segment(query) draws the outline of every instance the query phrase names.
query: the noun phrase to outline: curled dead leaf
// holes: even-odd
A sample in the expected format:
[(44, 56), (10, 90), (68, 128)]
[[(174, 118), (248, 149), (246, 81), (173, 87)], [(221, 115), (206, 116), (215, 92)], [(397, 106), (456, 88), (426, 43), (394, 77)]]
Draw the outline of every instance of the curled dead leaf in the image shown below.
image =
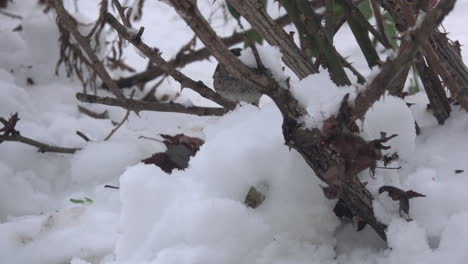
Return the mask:
[(189, 163), (190, 157), (193, 157), (204, 143), (202, 139), (194, 137), (190, 137), (183, 134), (178, 134), (174, 136), (167, 135), (161, 134), (160, 136), (165, 140), (161, 141), (166, 145), (167, 149), (165, 152), (155, 153), (150, 157), (141, 161), (146, 164), (151, 164), (155, 165), (159, 167), (164, 171), (169, 174), (175, 169), (180, 169), (182, 170), (188, 167)]
[(379, 194), (385, 192), (387, 192), (388, 196), (393, 200), (395, 201), (399, 201), (399, 213), (401, 217), (405, 217), (408, 220), (412, 220), (409, 216), (409, 199), (415, 198), (418, 197), (427, 197), (424, 195), (419, 193), (412, 190), (406, 191), (404, 191), (396, 187), (392, 186), (383, 186), (379, 188)]

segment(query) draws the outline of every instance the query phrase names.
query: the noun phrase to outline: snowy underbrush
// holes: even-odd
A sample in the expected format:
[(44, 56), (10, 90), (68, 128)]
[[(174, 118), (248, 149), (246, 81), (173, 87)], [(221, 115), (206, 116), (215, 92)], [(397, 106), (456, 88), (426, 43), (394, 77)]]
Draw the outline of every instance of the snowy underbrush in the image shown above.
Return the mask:
[[(12, 11), (21, 12), (25, 18), (22, 32), (10, 32), (15, 23), (0, 16), (0, 40), (0, 116), (7, 118), (17, 111), (20, 118), (17, 128), (25, 136), (55, 145), (83, 148), (73, 155), (37, 152), (33, 147), (14, 142), (0, 143), (0, 263), (31, 264), (190, 263), (259, 263), (385, 263), (466, 263), (468, 234), (465, 224), (468, 220), (468, 177), (466, 172), (456, 174), (454, 170), (466, 170), (468, 115), (454, 106), (451, 118), (441, 127), (426, 109), (427, 99), (422, 92), (402, 100), (386, 95), (370, 111), (360, 125), (363, 137), (370, 139), (380, 138), (380, 132), (400, 135), (390, 141), (387, 154), (398, 152), (400, 158), (388, 167), (403, 167), (398, 170), (377, 169), (373, 179), (366, 170), (360, 176), (375, 197), (374, 208), (378, 218), (388, 225), (388, 246), (368, 227), (358, 233), (356, 223), (340, 221), (333, 213), (335, 201), (326, 200), (320, 187), (321, 183), (299, 155), (285, 146), (281, 129), (281, 115), (275, 106), (266, 98), (261, 108), (244, 105), (222, 117), (198, 117), (176, 114), (145, 112), (131, 116), (109, 141), (102, 141), (113, 128), (112, 121), (120, 121), (125, 114), (125, 110), (97, 105), (85, 105), (96, 112), (109, 111), (109, 120), (96, 120), (79, 112), (74, 94), (82, 89), (77, 82), (52, 75), (57, 57), (55, 40), (57, 36), (53, 18), (31, 10), (32, 1), (17, 1)], [(165, 149), (164, 145), (152, 140), (138, 139), (142, 136), (157, 138), (160, 133), (174, 135), (180, 133), (201, 138), (205, 141), (187, 169), (167, 174), (154, 165), (143, 165), (141, 160)], [(323, 73), (292, 84), (294, 91), (307, 106), (313, 125), (322, 122), (324, 114), (334, 111), (344, 92), (333, 90), (327, 74)], [(427, 196), (410, 200), (411, 223), (400, 218), (397, 203), (378, 191), (382, 185), (391, 185), (406, 190), (412, 189)], [(163, 3), (155, 2), (148, 6), (161, 17), (151, 18), (169, 22), (159, 28), (164, 36), (174, 35), (169, 25), (175, 16)], [(183, 69), (209, 84), (215, 63), (205, 61)], [(265, 201), (256, 209), (246, 207), (243, 202), (251, 186), (264, 187)], [(175, 82), (168, 80), (162, 91), (173, 91), (179, 88)], [(78, 130), (87, 135), (93, 142), (86, 142), (74, 133)], [(468, 7), (465, 3), (454, 17), (461, 17)], [(186, 97), (198, 104), (204, 101), (187, 93)], [(421, 135), (416, 136), (414, 121), (421, 127)], [(104, 188), (106, 184), (120, 186), (119, 190)], [(28, 76), (36, 80), (34, 85), (27, 85)], [(359, 48), (349, 47), (348, 52), (355, 53)], [(189, 38), (188, 29), (181, 38)], [(350, 39), (349, 32), (339, 33)], [(409, 109), (405, 102), (416, 104)]]

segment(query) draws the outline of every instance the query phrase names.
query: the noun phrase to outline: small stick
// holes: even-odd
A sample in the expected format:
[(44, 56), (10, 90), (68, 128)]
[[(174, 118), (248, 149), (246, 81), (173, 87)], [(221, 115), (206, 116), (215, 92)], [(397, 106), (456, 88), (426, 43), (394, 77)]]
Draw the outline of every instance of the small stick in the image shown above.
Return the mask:
[(110, 185), (105, 185), (104, 188), (117, 189), (121, 189), (119, 187)]
[(85, 134), (80, 131), (76, 131), (76, 134), (80, 137), (87, 142), (91, 141)]
[(130, 110), (128, 110), (125, 115), (121, 122), (113, 129), (112, 130), (104, 140), (105, 141), (109, 140), (112, 136), (123, 124), (128, 118), (130, 113)]
[(262, 71), (260, 72), (265, 72), (266, 69), (263, 64), (257, 48), (255, 43), (256, 42), (252, 41), (247, 35), (244, 37), (246, 41), (249, 45), (252, 50), (257, 66), (258, 70)]
[[(104, 140), (105, 141), (109, 140), (112, 136), (123, 124), (129, 118), (130, 110), (127, 110), (127, 111), (124, 117), (120, 123), (113, 129), (112, 130)], [(134, 96), (135, 92), (135, 90), (133, 90), (130, 96), (131, 101), (132, 100)]]
[(20, 20), (24, 18), (22, 16), (7, 12), (1, 9), (0, 10), (0, 14), (1, 14), (14, 19), (20, 19)]
[(95, 112), (83, 106), (79, 105), (78, 104), (78, 108), (79, 112), (80, 112), (91, 117), (98, 119), (108, 119), (109, 117), (108, 111), (106, 109), (104, 112), (100, 113)]
[(30, 138), (19, 135), (12, 135), (8, 136), (0, 135), (0, 142), (5, 141), (15, 142), (19, 142), (36, 147), (41, 153), (50, 152), (60, 153), (71, 154), (75, 153), (77, 151), (82, 150), (79, 148), (72, 148), (60, 147), (40, 142)]
[(399, 169), (403, 168), (400, 166), (398, 167), (377, 167), (375, 168), (382, 169), (389, 169), (389, 170), (393, 169), (397, 170), (395, 169)]
[(138, 139), (146, 139), (156, 141), (161, 143), (165, 143), (162, 141), (154, 138), (143, 136), (139, 136)]

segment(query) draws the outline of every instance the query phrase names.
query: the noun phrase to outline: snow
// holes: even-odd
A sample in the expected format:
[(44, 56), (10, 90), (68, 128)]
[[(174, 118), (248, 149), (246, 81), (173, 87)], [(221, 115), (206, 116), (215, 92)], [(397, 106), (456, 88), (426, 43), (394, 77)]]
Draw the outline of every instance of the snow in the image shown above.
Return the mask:
[(416, 135), (415, 124), (415, 120), (409, 107), (407, 106), (405, 101), (400, 98), (392, 96), (387, 93), (379, 101), (378, 100), (366, 114), (363, 126), (365, 133), (365, 137), (369, 140), (377, 139), (381, 137), (381, 132), (386, 132), (388, 136), (395, 134), (399, 135), (390, 141), (391, 149), (382, 151), (385, 154), (390, 154), (397, 152), (402, 160), (406, 160), (414, 154)]
[[(328, 241), (333, 242), (332, 233), (339, 223), (331, 211), (332, 203), (323, 197), (316, 178), (310, 177), (311, 171), (296, 153), (292, 153), (281, 143), (280, 116), (274, 106), (270, 105), (257, 114), (258, 110), (251, 106), (242, 108), (216, 123), (205, 128), (206, 137), (210, 138), (191, 161), (190, 167), (187, 172), (175, 172), (169, 177), (158, 168), (140, 164), (126, 171), (121, 178), (120, 184), (121, 188), (122, 216), (120, 222), (123, 234), (116, 247), (117, 259), (120, 263), (151, 262), (186, 262), (190, 263), (202, 261), (212, 263), (221, 261), (230, 263), (254, 261), (258, 258), (271, 259), (271, 247), (289, 251), (289, 243), (297, 244), (297, 239), (319, 246)], [(246, 208), (243, 202), (250, 186), (266, 181), (270, 187), (265, 203), (255, 210)], [(225, 139), (235, 136), (239, 139), (235, 145)], [(282, 164), (282, 168), (266, 166), (273, 162)], [(300, 245), (294, 245), (301, 253), (305, 249)], [(257, 143), (262, 135), (264, 144)], [(219, 129), (229, 124), (231, 129)], [(264, 119), (275, 115), (274, 119)], [(273, 157), (267, 153), (276, 153)], [(294, 214), (301, 216), (291, 218)]]
[[(21, 119), (17, 126), (23, 135), (52, 144), (83, 149), (73, 155), (37, 152), (33, 147), (13, 142), (2, 142), (0, 148), (0, 263), (79, 264), (164, 263), (383, 263), (466, 263), (466, 251), (468, 211), (467, 172), (456, 174), (454, 170), (466, 170), (468, 115), (456, 105), (444, 126), (439, 126), (426, 107), (428, 101), (423, 91), (403, 100), (386, 95), (372, 107), (361, 124), (361, 134), (368, 140), (379, 138), (381, 131), (400, 134), (386, 144), (392, 147), (387, 153), (399, 152), (400, 158), (388, 167), (403, 167), (398, 170), (377, 169), (374, 180), (364, 171), (360, 176), (374, 196), (374, 207), (377, 218), (388, 225), (388, 246), (368, 227), (358, 234), (355, 223), (340, 222), (332, 212), (335, 202), (324, 199), (318, 178), (299, 155), (284, 145), (281, 128), (282, 119), (278, 109), (266, 99), (260, 108), (245, 104), (222, 117), (197, 117), (172, 113), (141, 112), (138, 117), (134, 112), (109, 141), (102, 141), (114, 127), (110, 120), (120, 122), (127, 111), (118, 108), (78, 103), (74, 95), (82, 90), (78, 81), (53, 74), (58, 56), (57, 31), (53, 15), (44, 15), (33, 0), (15, 1), (8, 10), (24, 17), (23, 22), (0, 15), (0, 116), (6, 118), (17, 111)], [(336, 112), (345, 93), (354, 95), (360, 86), (337, 88), (329, 79), (328, 72), (319, 73), (303, 80), (291, 79), (291, 89), (311, 115), (305, 125), (316, 128), (330, 114)], [(170, 7), (159, 1), (149, 1), (141, 24), (146, 26), (144, 38), (148, 44), (159, 48), (168, 60), (194, 35)], [(205, 142), (186, 170), (166, 174), (155, 166), (141, 164), (140, 160), (165, 149), (162, 143), (138, 138), (180, 133), (203, 138)], [(420, 192), (428, 197), (410, 199), (410, 223), (399, 217), (397, 203), (377, 190), (382, 184)], [(338, 33), (337, 47), (366, 76), (376, 75), (377, 70), (369, 70), (355, 43), (348, 27)], [(207, 17), (214, 11), (211, 21), (220, 35), (227, 36), (236, 26), (236, 22), (224, 23), (220, 1), (204, 1), (199, 2), (202, 13)], [(276, 48), (266, 45), (258, 48), (264, 63), (279, 81), (284, 81), (290, 72), (282, 70), (281, 55)], [(468, 3), (460, 1), (444, 26), (463, 44), (468, 42), (462, 27)], [(214, 59), (192, 64), (182, 69), (184, 73), (210, 85), (216, 64)], [(265, 193), (266, 200), (256, 209), (246, 207), (243, 202), (252, 185)], [(189, 105), (214, 106), (185, 88), (176, 101)], [(174, 100), (181, 86), (168, 77), (157, 91), (157, 97), (168, 94)], [(82, 18), (89, 22), (97, 15), (96, 2), (79, 1)], [(77, 108), (79, 104), (98, 112), (109, 111), (109, 120), (97, 120), (80, 113)], [(130, 47), (126, 47), (128, 63), (139, 71), (147, 65)], [(246, 49), (241, 57), (251, 68), (256, 64)], [(89, 197), (93, 202), (78, 205), (69, 200)], [(94, 141), (88, 143), (74, 134), (78, 129)], [(421, 135), (415, 135), (414, 120), (421, 126)], [(277, 3), (269, 5), (270, 12), (278, 15)], [(18, 32), (10, 31), (20, 23), (25, 30)], [(104, 188), (106, 184), (119, 186), (120, 190)], [(35, 80), (35, 85), (27, 85), (28, 76)], [(147, 91), (137, 91), (134, 97), (139, 98)], [(408, 109), (406, 102), (415, 104)], [(64, 1), (70, 7), (73, 1)]]
[(357, 94), (358, 88), (353, 86), (337, 87), (330, 79), (328, 72), (323, 69), (320, 73), (311, 75), (301, 80), (295, 85), (293, 85), (292, 92), (301, 104), (305, 106), (308, 112), (309, 116), (305, 117), (305, 126), (309, 128), (315, 127), (320, 128), (323, 126), (323, 121), (332, 115), (336, 115), (343, 98), (347, 94), (349, 94), (349, 101), (352, 102)]
[[(281, 59), (282, 55), (278, 47), (272, 47), (266, 43), (262, 46), (257, 46), (258, 54), (259, 52), (260, 59), (265, 68), (269, 70), (276, 81), (277, 81), (284, 86), (286, 86), (286, 80), (288, 77), (284, 72), (284, 65)], [(258, 68), (258, 66), (254, 56), (251, 47), (246, 49), (242, 50), (241, 55), (239, 59), (250, 68)]]

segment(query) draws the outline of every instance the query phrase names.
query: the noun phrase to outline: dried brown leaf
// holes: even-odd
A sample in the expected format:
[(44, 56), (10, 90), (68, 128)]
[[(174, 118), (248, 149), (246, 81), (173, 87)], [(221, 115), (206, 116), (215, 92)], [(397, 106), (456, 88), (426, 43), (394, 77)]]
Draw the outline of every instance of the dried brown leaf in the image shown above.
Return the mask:
[(325, 187), (320, 185), (320, 186), (322, 189), (325, 197), (330, 200), (337, 199), (339, 195), (340, 189), (338, 186), (333, 185)]
[(395, 201), (399, 201), (399, 210), (400, 216), (404, 216), (408, 219), (406, 220), (411, 220), (409, 217), (409, 199), (411, 199), (417, 197), (427, 197), (424, 195), (419, 193), (412, 190), (406, 191), (404, 191), (396, 187), (392, 186), (383, 186), (379, 188), (379, 193), (387, 192), (388, 195), (391, 199)]
[(165, 152), (157, 153), (146, 159), (142, 160), (143, 163), (148, 164), (153, 164), (159, 167), (167, 173), (171, 173), (174, 169), (178, 169), (182, 170), (188, 167), (189, 163), (190, 157), (195, 156), (200, 147), (204, 142), (202, 139), (194, 137), (190, 137), (183, 134), (178, 134), (174, 136), (162, 134), (160, 136), (165, 139), (162, 142), (166, 145), (167, 149)]

